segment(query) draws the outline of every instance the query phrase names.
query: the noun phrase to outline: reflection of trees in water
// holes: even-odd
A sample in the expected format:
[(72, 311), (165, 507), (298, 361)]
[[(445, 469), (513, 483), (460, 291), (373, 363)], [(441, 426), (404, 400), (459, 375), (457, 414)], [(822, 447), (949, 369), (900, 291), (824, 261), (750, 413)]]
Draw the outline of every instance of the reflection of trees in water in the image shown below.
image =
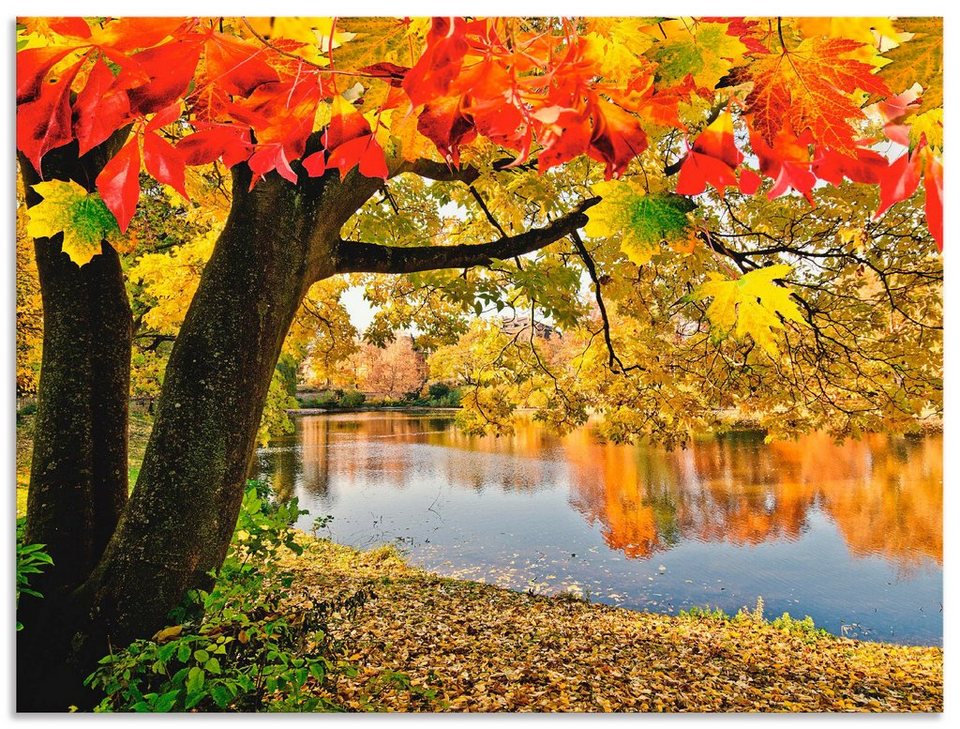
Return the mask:
[(814, 434), (793, 442), (763, 444), (748, 437), (726, 438), (694, 443), (687, 450), (668, 452), (657, 449), (599, 444), (585, 433), (573, 433), (564, 442), (574, 475), (571, 502), (591, 522), (601, 522), (606, 543), (632, 557), (646, 557), (684, 538), (745, 544), (800, 537), (811, 508), (817, 506), (835, 522), (852, 553), (859, 555), (880, 554), (903, 569), (910, 569), (927, 557), (942, 563), (942, 437), (936, 436), (915, 440), (874, 435), (839, 445), (823, 434)]
[[(942, 563), (942, 436), (914, 440), (874, 435), (838, 444), (822, 433), (794, 441), (766, 444), (757, 433), (730, 433), (721, 438), (695, 442), (685, 449), (669, 452), (656, 448), (600, 443), (586, 427), (559, 439), (532, 422), (518, 424), (515, 434), (498, 438), (469, 436), (457, 430), (451, 417), (431, 415), (416, 418), (404, 413), (366, 413), (304, 418), (297, 423), (297, 438), (302, 450), (302, 465), (295, 451), (281, 451), (274, 460), (274, 480), (283, 492), (292, 492), (295, 483), (330, 501), (331, 476), (339, 488), (372, 481), (399, 489), (424, 478), (437, 478), (458, 488), (527, 491), (569, 480), (572, 505), (591, 523), (600, 523), (606, 544), (630, 557), (643, 558), (685, 539), (753, 545), (777, 539), (795, 540), (804, 532), (811, 509), (818, 508), (834, 521), (854, 555), (879, 554), (908, 570), (926, 557)], [(427, 456), (414, 446), (441, 446)]]

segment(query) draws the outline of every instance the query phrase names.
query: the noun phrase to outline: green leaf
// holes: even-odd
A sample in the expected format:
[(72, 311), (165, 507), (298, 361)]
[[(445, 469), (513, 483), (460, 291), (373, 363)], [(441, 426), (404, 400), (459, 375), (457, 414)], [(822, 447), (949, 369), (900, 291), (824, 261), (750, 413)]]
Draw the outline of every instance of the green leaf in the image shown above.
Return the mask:
[(62, 248), (77, 265), (83, 265), (101, 251), (101, 241), (118, 239), (120, 232), (115, 219), (97, 193), (89, 193), (77, 183), (72, 181), (51, 180), (33, 185), (33, 189), (43, 197), (43, 201), (28, 210), (27, 233), (35, 238), (48, 238), (63, 232)]
[(204, 670), (198, 667), (194, 667), (189, 670), (186, 684), (186, 688), (189, 694), (193, 694), (200, 691), (202, 689), (205, 679), (205, 674)]

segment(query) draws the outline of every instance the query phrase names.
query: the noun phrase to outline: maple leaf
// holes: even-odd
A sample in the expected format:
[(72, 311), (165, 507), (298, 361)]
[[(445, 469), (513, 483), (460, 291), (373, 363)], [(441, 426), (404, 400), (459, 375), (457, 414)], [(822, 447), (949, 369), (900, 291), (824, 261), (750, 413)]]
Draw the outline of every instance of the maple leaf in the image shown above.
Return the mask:
[(605, 163), (605, 175), (607, 179), (623, 173), (629, 163), (646, 149), (648, 144), (646, 135), (636, 117), (618, 106), (598, 97), (593, 104), (592, 116), (594, 128), (588, 153), (593, 158)]
[(805, 133), (802, 139), (797, 137), (786, 127), (778, 132), (773, 146), (768, 146), (762, 138), (755, 134), (751, 135), (751, 146), (758, 159), (760, 171), (775, 182), (768, 193), (768, 198), (773, 199), (793, 189), (801, 193), (812, 203), (812, 191), (817, 179), (812, 170), (812, 164), (808, 147), (810, 132)]
[(701, 132), (682, 164), (675, 192), (682, 195), (700, 195), (706, 188), (707, 184), (712, 184), (722, 197), (726, 186), (737, 185), (737, 179), (734, 174), (734, 170), (744, 157), (735, 144), (732, 115), (728, 112), (723, 112)]
[(280, 81), (278, 74), (264, 59), (261, 50), (253, 48), (244, 42), (221, 33), (211, 33), (204, 46), (205, 73), (209, 83), (214, 83), (221, 90), (229, 94), (248, 95), (261, 84)]
[(888, 168), (888, 163), (885, 157), (870, 149), (856, 148), (854, 157), (838, 153), (830, 149), (823, 149), (815, 160), (812, 169), (817, 178), (835, 185), (841, 184), (844, 178), (854, 182), (873, 184), (877, 184)]
[(169, 185), (185, 198), (189, 199), (185, 186), (185, 160), (182, 152), (153, 131), (146, 131), (143, 136), (143, 148), (144, 164), (148, 173), (161, 183)]
[(197, 39), (186, 41), (174, 41), (133, 54), (130, 59), (136, 63), (135, 70), (124, 69), (118, 78), (118, 83), (122, 83), (135, 74), (145, 71), (150, 79), (146, 82), (132, 87), (128, 91), (132, 113), (143, 115), (155, 112), (167, 106), (178, 98), (187, 90), (192, 80), (203, 49), (203, 42)]
[(66, 57), (73, 49), (72, 47), (40, 47), (26, 49), (17, 53), (16, 88), (17, 103), (21, 104), (36, 98), (40, 92), (43, 79), (56, 63)]
[(105, 204), (114, 215), (121, 231), (125, 232), (135, 211), (140, 191), (139, 183), (140, 153), (137, 138), (133, 138), (106, 164), (96, 179), (96, 186)]
[(907, 152), (889, 165), (880, 178), (880, 204), (874, 215), (875, 219), (880, 217), (885, 211), (895, 204), (910, 197), (918, 187), (920, 179), (919, 156), (917, 152)]
[(653, 53), (653, 58), (658, 62), (657, 77), (665, 86), (682, 82), (687, 75), (691, 76), (698, 88), (713, 89), (723, 76), (729, 71), (734, 60), (742, 58), (747, 48), (739, 38), (728, 33), (728, 23), (699, 21), (687, 18), (664, 22), (660, 25), (666, 36)]
[(84, 61), (80, 60), (64, 72), (54, 82), (42, 84), (39, 94), (33, 99), (17, 106), (17, 147), (31, 162), (36, 170), (41, 170), (42, 157), (50, 150), (64, 145), (72, 141), (72, 114), (70, 104), (70, 87)]
[(249, 130), (243, 126), (224, 124), (202, 129), (181, 139), (177, 144), (177, 148), (183, 155), (186, 164), (191, 166), (207, 164), (221, 158), (226, 166), (230, 167), (250, 157), (251, 144)]
[[(880, 70), (878, 75), (893, 92), (901, 92), (910, 89), (915, 83), (919, 83), (923, 90), (922, 108), (925, 110), (942, 105), (943, 49), (943, 18), (929, 17), (921, 18), (899, 18), (897, 23), (901, 31), (912, 34), (910, 39), (902, 42), (896, 47), (884, 52), (883, 56), (891, 62)], [(883, 94), (876, 94), (870, 98), (874, 102)]]
[(117, 129), (122, 126), (130, 111), (130, 102), (125, 90), (117, 87), (114, 75), (102, 58), (97, 60), (88, 77), (86, 84), (77, 97), (74, 107), (75, 120), (74, 130), (79, 146), (78, 152), (81, 156), (104, 141)]
[(472, 119), (463, 113), (460, 99), (455, 97), (443, 97), (435, 100), (425, 106), (417, 121), (417, 130), (424, 136), (433, 141), (439, 151), (451, 162), (455, 165), (459, 164), (459, 148), (477, 137), (477, 133)]
[(745, 102), (752, 128), (769, 145), (773, 146), (780, 131), (787, 127), (799, 133), (809, 130), (815, 142), (843, 152), (850, 152), (856, 147), (854, 132), (849, 123), (851, 119), (863, 118), (863, 112), (850, 95), (858, 89), (882, 95), (888, 95), (888, 90), (882, 79), (872, 74), (873, 66), (845, 57), (861, 47), (861, 43), (852, 40), (817, 37), (804, 40), (795, 50), (785, 50), (779, 55), (760, 56), (748, 68), (746, 72), (755, 85)]
[(709, 281), (700, 285), (691, 295), (695, 298), (714, 298), (707, 310), (707, 316), (720, 337), (726, 336), (736, 325), (735, 336), (740, 339), (749, 334), (755, 343), (772, 356), (777, 356), (778, 349), (771, 330), (784, 328), (781, 318), (803, 325), (807, 325), (800, 310), (792, 299), (790, 290), (774, 282), (790, 274), (792, 268), (785, 264), (778, 264), (751, 271), (734, 280), (730, 280), (714, 272), (709, 275)]
[(583, 231), (590, 237), (601, 239), (619, 236), (621, 250), (635, 265), (645, 265), (659, 248), (660, 241), (672, 242), (682, 239), (688, 231), (690, 223), (687, 214), (696, 207), (690, 200), (679, 195), (667, 194), (647, 195), (643, 189), (629, 181), (607, 181), (592, 185), (591, 190), (601, 197), (601, 202), (587, 212), (589, 220)]
[(928, 150), (927, 157), (927, 162), (924, 172), (925, 210), (926, 220), (929, 231), (936, 241), (939, 251), (943, 251), (943, 181), (942, 177), (943, 173), (941, 159)]
[(59, 233), (63, 234), (62, 250), (76, 263), (82, 266), (101, 251), (101, 241), (115, 238), (119, 233), (115, 218), (107, 208), (98, 194), (90, 193), (74, 181), (51, 180), (33, 185), (33, 189), (42, 197), (42, 201), (28, 210), (27, 233), (34, 238), (49, 238)]
[(415, 106), (426, 103), (438, 97), (445, 95), (459, 72), (469, 46), (464, 36), (467, 22), (462, 18), (433, 18), (431, 28), (426, 37), (426, 48), (416, 63), (405, 75), (402, 86)]

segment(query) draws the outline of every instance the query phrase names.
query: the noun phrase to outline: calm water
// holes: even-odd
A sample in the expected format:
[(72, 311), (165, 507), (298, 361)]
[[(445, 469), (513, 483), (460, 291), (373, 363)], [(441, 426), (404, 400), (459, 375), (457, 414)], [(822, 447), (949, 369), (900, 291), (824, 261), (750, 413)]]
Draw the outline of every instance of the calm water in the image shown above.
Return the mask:
[(852, 637), (917, 644), (942, 644), (942, 436), (902, 439), (879, 435), (838, 445), (825, 435), (813, 435), (796, 442), (765, 444), (758, 434), (742, 433), (695, 443), (683, 451), (599, 443), (587, 427), (561, 439), (528, 422), (510, 438), (468, 437), (459, 432), (448, 414), (368, 413), (299, 417), (296, 433), (258, 452), (260, 470), (282, 494), (295, 495), (310, 513), (299, 525), (309, 531), (315, 516), (334, 515), (334, 521), (319, 533), (355, 547), (398, 541), (412, 562), (443, 574), (479, 579), (511, 588), (549, 593), (572, 591), (594, 600), (630, 608), (673, 613), (692, 606), (714, 605), (731, 613), (763, 597), (766, 615), (810, 615), (821, 628)]

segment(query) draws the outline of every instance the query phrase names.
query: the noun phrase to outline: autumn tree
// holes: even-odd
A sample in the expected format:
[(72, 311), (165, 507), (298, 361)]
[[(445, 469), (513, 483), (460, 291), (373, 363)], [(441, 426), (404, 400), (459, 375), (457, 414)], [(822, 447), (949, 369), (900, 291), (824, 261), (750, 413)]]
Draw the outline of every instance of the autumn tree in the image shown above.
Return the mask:
[[(544, 417), (560, 427), (602, 411), (615, 438), (650, 432), (671, 441), (710, 423), (715, 406), (756, 406), (772, 420), (853, 431), (939, 409), (940, 261), (933, 244), (942, 242), (942, 30), (934, 18), (476, 19), (29, 18), (18, 24), (17, 145), (43, 305), (43, 344), (26, 538), (47, 544), (57, 566), (43, 577), (44, 600), (24, 600), (18, 660), (18, 706), (24, 710), (86, 703), (78, 685), (100, 654), (163, 627), (168, 611), (221, 564), (234, 526), (261, 416), (285, 339), (312, 287), (348, 275), (379, 308), (370, 333), (375, 338), (414, 323), (432, 347), (449, 344), (466, 331), (466, 316), (512, 308), (564, 330), (570, 368), (504, 342), (478, 377), (477, 398), (499, 404), (494, 424), (508, 418), (520, 392), (495, 357), (511, 353), (519, 372), (535, 373)], [(127, 499), (126, 423), (133, 317), (120, 254), (137, 250), (134, 230), (143, 173), (183, 198), (184, 216), (207, 207), (196, 186), (219, 191), (230, 210), (206, 232), (203, 266), (166, 363), (155, 422), (136, 485)], [(139, 258), (137, 285), (150, 286), (149, 261)], [(172, 255), (191, 255), (186, 241)]]

